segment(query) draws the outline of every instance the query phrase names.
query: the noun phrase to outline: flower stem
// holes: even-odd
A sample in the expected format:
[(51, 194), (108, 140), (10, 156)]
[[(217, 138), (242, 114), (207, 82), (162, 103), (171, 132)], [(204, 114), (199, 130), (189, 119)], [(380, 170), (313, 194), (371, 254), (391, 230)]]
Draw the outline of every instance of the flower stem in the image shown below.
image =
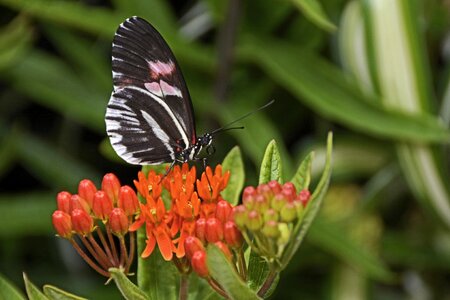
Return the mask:
[(135, 232), (129, 232), (129, 254), (125, 268), (125, 272), (128, 274), (130, 268), (134, 258), (135, 248), (135, 236), (136, 236)]
[(179, 300), (184, 300), (188, 299), (188, 289), (189, 285), (188, 276), (187, 274), (181, 274), (180, 277), (180, 285), (179, 296)]
[(239, 248), (237, 257), (240, 274), (243, 280), (246, 281), (247, 279), (247, 268), (244, 253), (242, 247), (240, 248)]
[(86, 238), (86, 237), (80, 235), (79, 238), (83, 244), (89, 252), (96, 260), (101, 266), (104, 269), (108, 269), (109, 265), (107, 258), (102, 256), (95, 251), (93, 247)]
[(265, 281), (257, 293), (258, 296), (263, 297), (265, 295), (272, 285), (278, 273), (275, 268), (271, 265), (269, 273)]
[(119, 259), (115, 244), (112, 233), (111, 232), (109, 226), (105, 226), (106, 230), (106, 231), (110, 245), (111, 245), (112, 253), (113, 256), (115, 261), (119, 262)]
[(209, 285), (218, 293), (223, 297), (226, 299), (230, 299), (228, 295), (222, 288), (214, 279), (210, 278), (208, 280)]
[(100, 228), (98, 226), (96, 230), (97, 232), (97, 234), (100, 240), (102, 245), (105, 250), (108, 257), (112, 264), (116, 265), (114, 259), (114, 258), (112, 255), (109, 247)]
[(110, 274), (101, 268), (93, 262), (73, 239), (70, 239), (70, 241), (72, 245), (80, 256), (83, 258), (88, 265), (100, 274), (106, 277), (110, 277)]

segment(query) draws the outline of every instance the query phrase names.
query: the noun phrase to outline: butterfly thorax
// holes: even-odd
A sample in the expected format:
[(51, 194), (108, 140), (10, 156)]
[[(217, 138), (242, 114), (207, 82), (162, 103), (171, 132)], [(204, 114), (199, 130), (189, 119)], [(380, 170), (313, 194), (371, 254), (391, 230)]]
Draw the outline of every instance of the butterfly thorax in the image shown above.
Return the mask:
[(209, 150), (210, 145), (211, 147), (212, 139), (212, 135), (208, 133), (198, 138), (197, 138), (195, 143), (190, 146), (187, 148), (182, 150), (176, 154), (176, 159), (178, 162), (182, 162), (182, 163), (194, 160), (198, 160), (200, 153), (205, 146), (207, 150), (207, 154), (212, 154), (214, 151), (214, 149)]

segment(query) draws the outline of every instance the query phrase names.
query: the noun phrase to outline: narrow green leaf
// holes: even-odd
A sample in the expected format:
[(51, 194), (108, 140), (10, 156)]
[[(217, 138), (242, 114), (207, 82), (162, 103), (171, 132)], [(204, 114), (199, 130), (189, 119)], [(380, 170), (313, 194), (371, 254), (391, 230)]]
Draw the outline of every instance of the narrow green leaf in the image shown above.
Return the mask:
[(111, 274), (113, 279), (121, 293), (124, 298), (128, 300), (147, 300), (149, 299), (142, 290), (139, 289), (136, 285), (132, 283), (124, 273), (120, 270), (116, 268), (111, 268), (108, 270)]
[(239, 277), (231, 263), (217, 246), (210, 244), (207, 249), (207, 263), (208, 269), (213, 277), (224, 289), (231, 298), (237, 300), (243, 300), (260, 299), (255, 292), (250, 289), (243, 280)]
[(50, 235), (54, 233), (51, 223), (51, 214), (56, 208), (56, 196), (54, 193), (44, 192), (23, 192), (25, 193), (8, 194), (4, 193), (0, 194), (0, 211), (9, 212), (0, 218), (0, 237), (17, 237), (25, 235)]
[(294, 176), (291, 180), (291, 181), (294, 185), (298, 191), (308, 188), (311, 180), (311, 171), (312, 161), (314, 157), (314, 152), (310, 152), (306, 157), (301, 163)]
[(326, 15), (324, 11), (320, 2), (316, 0), (290, 0), (296, 7), (304, 13), (306, 18), (307, 18), (316, 25), (321, 28), (329, 32), (332, 32), (336, 30), (336, 26), (332, 23)]
[(376, 256), (364, 248), (348, 236), (345, 231), (341, 229), (335, 224), (329, 224), (318, 218), (310, 229), (310, 233), (308, 237), (308, 241), (334, 254), (339, 257), (347, 263), (361, 271), (367, 276), (376, 280), (381, 280), (385, 282), (390, 282), (395, 278), (394, 274), (386, 268), (385, 264)]
[(241, 152), (239, 147), (235, 146), (226, 156), (222, 163), (223, 172), (230, 171), (230, 178), (227, 186), (224, 191), (221, 192), (222, 197), (233, 205), (237, 205), (239, 202), (239, 197), (241, 192), (244, 185), (245, 178), (245, 174), (243, 162)]
[(149, 299), (158, 300), (173, 300), (178, 298), (178, 293), (179, 273), (172, 262), (168, 262), (163, 259), (159, 251), (158, 247), (155, 247), (154, 252), (149, 257), (144, 259), (140, 256), (146, 245), (146, 239), (145, 228), (138, 229), (138, 252), (139, 257), (138, 262), (137, 279), (139, 288), (147, 295)]
[(30, 26), (27, 18), (23, 16), (19, 16), (12, 21), (6, 26), (0, 29), (0, 70), (4, 69), (15, 64), (21, 58), (24, 56), (31, 45), (33, 35), (31, 26)]
[(267, 277), (269, 272), (269, 266), (266, 260), (265, 260), (260, 256), (252, 251), (250, 253), (248, 265), (248, 280), (250, 288), (255, 291), (259, 290), (262, 285)]
[(24, 300), (26, 299), (19, 289), (13, 285), (10, 281), (1, 274), (0, 275), (0, 299), (20, 300)]
[(282, 168), (280, 155), (277, 148), (276, 141), (272, 140), (267, 147), (262, 161), (260, 170), (259, 183), (266, 183), (272, 180), (276, 180), (281, 183), (282, 181)]
[(95, 181), (97, 178), (101, 178), (99, 174), (95, 170), (74, 158), (56, 150), (55, 147), (29, 134), (22, 132), (18, 132), (16, 136), (16, 147), (19, 157), (23, 160), (24, 166), (38, 178), (49, 185), (61, 189), (74, 190), (81, 179), (88, 178)]
[(293, 230), (292, 235), (296, 238), (290, 242), (285, 250), (281, 259), (281, 269), (285, 268), (299, 247), (318, 212), (322, 202), (328, 189), (329, 182), (331, 177), (332, 165), (332, 133), (330, 132), (327, 139), (327, 150), (326, 163), (320, 180), (316, 188), (312, 194), (310, 201), (305, 211), (302, 221), (297, 224)]
[(249, 60), (254, 61), (259, 65), (277, 82), (291, 92), (300, 100), (316, 112), (330, 119), (341, 123), (354, 130), (395, 140), (405, 140), (437, 142), (448, 142), (450, 138), (450, 133), (437, 118), (429, 114), (409, 114), (381, 107), (372, 99), (377, 96), (364, 94), (354, 80), (350, 80), (341, 70), (310, 52), (277, 40), (259, 40), (254, 37), (247, 37), (239, 50), (240, 57)]
[(84, 298), (70, 293), (51, 285), (44, 285), (43, 290), (44, 294), (50, 299), (55, 300), (87, 300), (87, 298)]
[(28, 278), (24, 272), (23, 276), (25, 284), (26, 291), (28, 296), (29, 300), (49, 300), (49, 298), (42, 293)]

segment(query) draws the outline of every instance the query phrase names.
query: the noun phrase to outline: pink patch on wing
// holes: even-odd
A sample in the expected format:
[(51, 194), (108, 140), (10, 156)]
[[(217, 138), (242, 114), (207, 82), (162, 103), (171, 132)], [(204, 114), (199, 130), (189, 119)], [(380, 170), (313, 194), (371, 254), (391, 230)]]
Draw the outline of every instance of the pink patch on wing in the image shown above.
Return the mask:
[(165, 82), (166, 81), (161, 80), (160, 82), (160, 86), (163, 94), (166, 95), (172, 95), (180, 97), (182, 97), (180, 90), (176, 87), (172, 86)]
[(161, 97), (163, 96), (163, 93), (159, 84), (155, 82), (147, 82), (149, 83), (144, 83), (145, 88), (150, 92), (155, 95)]
[(166, 63), (159, 61), (149, 61), (148, 64), (151, 72), (151, 76), (153, 79), (157, 79), (164, 76), (174, 73), (175, 69), (175, 64), (170, 60)]

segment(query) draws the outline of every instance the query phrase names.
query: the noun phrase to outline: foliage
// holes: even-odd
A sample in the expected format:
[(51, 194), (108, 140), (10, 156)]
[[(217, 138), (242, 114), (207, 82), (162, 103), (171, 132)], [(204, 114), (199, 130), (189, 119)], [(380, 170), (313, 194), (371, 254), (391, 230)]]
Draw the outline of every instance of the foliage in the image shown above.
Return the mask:
[[(283, 180), (292, 178), (296, 185), (317, 184), (326, 150), (318, 146), (331, 128), (335, 137), (332, 184), (323, 209), (311, 227), (305, 241), (282, 274), (273, 298), (346, 298), (350, 296), (398, 299), (425, 294), (437, 299), (449, 294), (446, 275), (450, 267), (448, 243), (449, 206), (447, 153), (450, 93), (448, 62), (449, 7), (446, 1), (362, 0), (195, 1), (175, 6), (163, 0), (105, 0), (97, 2), (48, 0), (0, 0), (0, 176), (1, 180), (0, 209), (0, 270), (18, 286), (22, 286), (20, 271), (24, 270), (38, 286), (50, 282), (66, 290), (83, 292), (85, 297), (97, 299), (119, 297), (89, 270), (67, 249), (56, 243), (50, 221), (54, 196), (61, 189), (74, 190), (80, 180), (87, 177), (99, 184), (102, 174), (113, 171), (123, 178), (134, 178), (138, 169), (120, 163), (106, 139), (103, 117), (112, 86), (110, 72), (110, 44), (117, 25), (130, 15), (139, 15), (154, 24), (168, 41), (181, 65), (193, 99), (199, 134), (214, 129), (273, 99), (276, 104), (242, 121), (246, 129), (226, 132), (215, 140), (217, 152), (210, 160), (210, 165), (221, 161), (235, 144), (239, 145), (244, 159), (246, 184), (256, 184), (265, 146), (274, 138), (278, 150), (272, 154), (283, 159)], [(232, 22), (238, 23), (231, 60), (217, 49)], [(312, 149), (316, 149), (311, 178), (294, 176), (298, 164)], [(226, 3), (239, 3), (239, 19), (230, 19)], [(228, 162), (230, 169), (242, 163), (231, 156)], [(219, 72), (225, 65), (232, 66), (230, 74)], [(218, 95), (219, 85), (225, 85), (226, 95)], [(231, 190), (227, 194), (236, 202), (237, 193)], [(77, 283), (73, 276), (88, 278)], [(240, 188), (243, 175), (234, 184)], [(21, 299), (20, 292), (11, 290)]]

